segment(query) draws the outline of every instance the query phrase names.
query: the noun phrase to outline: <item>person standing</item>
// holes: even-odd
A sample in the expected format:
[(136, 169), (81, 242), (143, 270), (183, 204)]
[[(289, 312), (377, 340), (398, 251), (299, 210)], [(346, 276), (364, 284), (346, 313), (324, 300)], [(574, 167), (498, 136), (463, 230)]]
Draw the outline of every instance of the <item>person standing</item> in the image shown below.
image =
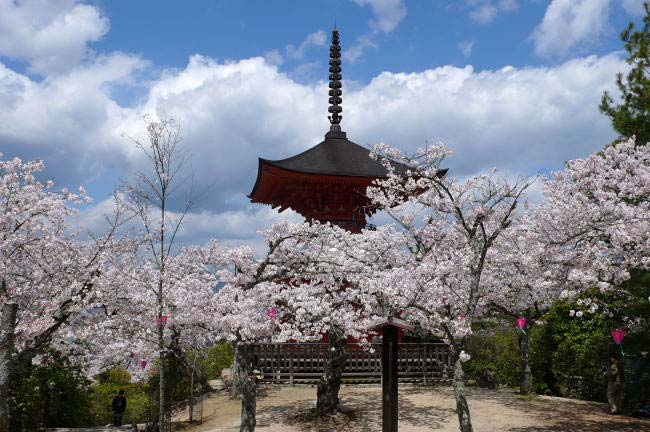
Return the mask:
[(126, 409), (127, 403), (124, 390), (119, 390), (118, 395), (113, 398), (112, 404), (113, 418), (113, 422), (114, 426), (122, 426), (122, 420), (123, 414)]
[(610, 364), (607, 373), (608, 380), (607, 393), (607, 397), (610, 407), (610, 414), (618, 414), (622, 412), (624, 377), (623, 364), (618, 353), (614, 353), (610, 358)]

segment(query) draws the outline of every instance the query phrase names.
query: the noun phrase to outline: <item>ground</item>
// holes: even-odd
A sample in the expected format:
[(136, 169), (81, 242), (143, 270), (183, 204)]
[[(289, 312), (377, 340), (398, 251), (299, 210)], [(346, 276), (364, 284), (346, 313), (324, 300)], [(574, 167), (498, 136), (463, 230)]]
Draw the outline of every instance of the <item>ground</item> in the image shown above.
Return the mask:
[[(650, 431), (650, 419), (640, 419), (624, 416), (614, 416), (607, 414), (607, 405), (562, 398), (539, 396), (520, 396), (512, 389), (488, 390), (470, 388), (467, 393), (475, 432), (546, 432), (557, 431), (586, 432), (635, 432)], [(337, 415), (324, 423), (313, 420), (310, 413), (315, 406), (316, 390), (310, 386), (286, 387), (268, 386), (260, 391), (257, 404), (257, 432), (328, 432), (335, 431), (356, 432), (381, 431), (381, 388), (377, 385), (355, 386), (344, 386), (341, 393), (344, 414)], [(458, 426), (452, 387), (420, 387), (403, 384), (400, 388), (400, 413), (399, 432), (417, 432), (424, 431), (457, 432)], [(240, 401), (230, 400), (226, 394), (216, 393), (203, 401), (203, 423), (184, 430), (195, 432), (234, 432), (239, 430)], [(177, 420), (187, 420), (187, 413), (179, 413)]]

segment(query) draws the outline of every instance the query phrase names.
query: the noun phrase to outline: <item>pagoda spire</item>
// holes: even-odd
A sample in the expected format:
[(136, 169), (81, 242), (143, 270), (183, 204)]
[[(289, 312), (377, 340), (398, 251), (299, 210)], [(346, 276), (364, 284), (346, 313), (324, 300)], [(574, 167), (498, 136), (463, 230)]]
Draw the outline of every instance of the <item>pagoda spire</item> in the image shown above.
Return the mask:
[(342, 77), (341, 72), (341, 50), (339, 42), (339, 33), (335, 24), (332, 35), (330, 51), (329, 72), (329, 105), (328, 112), (332, 115), (328, 116), (333, 129), (341, 130), (339, 125), (342, 118), (340, 114), (343, 110), (341, 106), (342, 100), (342, 85), (341, 81)]

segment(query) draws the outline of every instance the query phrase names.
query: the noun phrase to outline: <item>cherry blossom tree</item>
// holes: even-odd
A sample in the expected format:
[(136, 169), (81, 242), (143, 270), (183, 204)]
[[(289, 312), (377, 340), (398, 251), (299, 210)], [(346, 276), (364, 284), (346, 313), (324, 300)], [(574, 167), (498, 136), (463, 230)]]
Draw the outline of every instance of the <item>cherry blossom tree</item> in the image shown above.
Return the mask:
[(59, 192), (54, 191), (52, 181), (42, 183), (35, 178), (45, 167), (42, 161), (23, 162), (17, 159), (0, 160), (0, 192), (2, 211), (0, 215), (0, 271), (2, 276), (0, 297), (0, 430), (6, 430), (8, 422), (7, 391), (12, 371), (18, 363), (33, 361), (42, 349), (48, 346), (63, 350), (69, 348), (69, 334), (81, 322), (102, 294), (98, 288), (107, 266), (124, 245), (114, 237), (121, 220), (120, 208), (116, 208), (107, 233), (81, 242), (76, 232), (70, 233), (67, 218), (75, 212), (75, 206), (89, 200), (82, 188), (76, 194), (64, 189)]
[[(553, 173), (552, 177), (544, 180), (543, 191), (545, 200), (537, 207), (528, 208), (524, 214), (518, 216), (512, 226), (490, 252), (492, 265), (487, 268), (485, 282), (492, 287), (488, 295), (488, 309), (513, 321), (518, 317), (526, 318), (524, 327), (519, 333), (521, 360), (520, 392), (525, 393), (531, 391), (532, 377), (529, 361), (530, 327), (540, 320), (558, 297), (573, 297), (593, 288), (599, 288), (602, 292), (613, 290), (623, 299), (628, 295), (620, 284), (629, 278), (629, 271), (648, 269), (648, 177), (648, 150), (634, 148), (634, 141), (623, 141), (607, 148), (602, 152), (568, 162), (564, 170)], [(611, 306), (592, 298), (578, 300), (585, 308), (577, 314), (600, 312), (612, 315)], [(639, 327), (640, 317), (630, 317), (627, 324), (629, 328)]]
[[(450, 153), (442, 144), (419, 150), (414, 156), (407, 156), (398, 150), (385, 145), (377, 145), (374, 154), (390, 171), (388, 178), (377, 182), (377, 186), (369, 188), (368, 194), (374, 204), (390, 215), (405, 232), (404, 248), (409, 252), (409, 260), (402, 265), (380, 272), (367, 286), (377, 292), (384, 292), (395, 308), (402, 311), (407, 319), (419, 322), (423, 329), (442, 334), (451, 347), (454, 367), (454, 390), (461, 432), (472, 432), (470, 413), (465, 394), (463, 363), (469, 359), (467, 351), (473, 321), (485, 308), (487, 286), (483, 280), (486, 268), (490, 266), (490, 252), (512, 224), (517, 208), (532, 180), (522, 179), (511, 181), (495, 173), (475, 176), (461, 182), (443, 175), (439, 167), (442, 160)], [(392, 160), (412, 166), (411, 170), (399, 174), (392, 168)]]
[(554, 173), (552, 178), (545, 184), (544, 193), (546, 201), (540, 205), (537, 214), (536, 228), (543, 240), (563, 262), (573, 264), (568, 278), (570, 282), (564, 295), (571, 296), (583, 289), (596, 286), (603, 290), (611, 289), (628, 279), (630, 268), (648, 269), (650, 265), (650, 167), (650, 149), (647, 145), (635, 148), (634, 139), (608, 146), (603, 152), (568, 162), (565, 170)]
[(103, 287), (106, 302), (100, 314), (96, 314), (74, 336), (83, 345), (88, 374), (93, 376), (108, 368), (119, 367), (129, 370), (134, 381), (144, 381), (149, 374), (160, 374), (164, 364), (160, 360), (159, 332), (163, 333), (163, 356), (175, 355), (182, 362), (191, 367), (183, 354), (190, 351), (201, 351), (213, 346), (220, 334), (217, 325), (218, 310), (216, 306), (214, 265), (216, 256), (216, 243), (208, 246), (182, 247), (168, 259), (162, 291), (163, 305), (159, 314), (159, 269), (139, 253), (131, 254), (109, 268)]
[[(650, 148), (646, 146), (635, 146), (633, 138), (610, 145), (601, 152), (568, 162), (565, 169), (556, 173), (544, 184), (544, 195), (546, 199), (535, 212), (534, 228), (545, 249), (564, 270), (555, 275), (547, 275), (561, 280), (566, 278), (562, 293), (563, 297), (572, 298), (587, 290), (596, 288), (603, 292), (612, 292), (624, 299), (628, 295), (623, 287), (633, 270), (650, 270)], [(610, 306), (591, 298), (581, 300), (586, 312), (601, 311), (611, 315)], [(641, 326), (644, 317), (629, 317), (627, 325), (631, 329)]]
[(566, 282), (568, 268), (563, 262), (557, 262), (553, 254), (549, 254), (546, 246), (541, 240), (534, 226), (534, 208), (527, 208), (524, 214), (516, 216), (510, 228), (503, 233), (501, 239), (488, 253), (488, 265), (485, 270), (484, 282), (486, 287), (485, 297), (486, 301), (486, 312), (488, 316), (495, 315), (499, 318), (507, 320), (517, 332), (520, 351), (520, 393), (526, 394), (532, 391), (532, 372), (530, 362), (530, 340), (532, 328), (537, 324), (543, 322), (543, 318), (555, 301), (559, 299)]
[[(139, 253), (147, 260), (138, 268), (144, 272), (137, 281), (145, 292), (153, 292), (155, 303), (153, 313), (160, 324), (169, 306), (167, 285), (174, 279), (174, 271), (168, 268), (176, 255), (175, 240), (186, 214), (192, 207), (191, 190), (179, 211), (172, 211), (172, 201), (187, 181), (186, 172), (188, 159), (180, 144), (180, 126), (172, 119), (155, 120), (145, 117), (147, 136), (145, 141), (131, 138), (136, 147), (142, 151), (148, 164), (148, 170), (138, 172), (132, 183), (124, 183), (121, 188), (125, 198), (125, 206), (141, 224), (143, 250)], [(160, 366), (158, 370), (159, 382), (159, 412), (158, 423), (161, 427), (164, 423), (166, 413), (165, 398), (165, 372), (164, 363), (166, 347), (164, 325), (157, 325), (156, 333)], [(150, 305), (144, 293), (143, 301), (141, 305)], [(157, 276), (153, 278), (150, 269), (155, 269)]]
[(269, 248), (263, 257), (257, 257), (252, 249), (243, 247), (224, 251), (220, 261), (220, 281), (225, 284), (219, 293), (219, 305), (222, 309), (222, 331), (238, 342), (237, 361), (243, 396), (241, 431), (253, 431), (255, 426), (255, 381), (251, 374), (253, 360), (246, 348), (246, 343), (258, 341), (286, 342), (291, 341), (320, 341), (326, 332), (329, 336), (329, 357), (317, 391), (317, 411), (320, 415), (338, 411), (341, 375), (346, 359), (346, 337), (351, 336), (362, 342), (367, 341), (368, 330), (381, 312), (380, 302), (376, 296), (366, 294), (358, 288), (360, 281), (368, 277), (372, 263), (383, 260), (389, 255), (394, 255), (398, 249), (391, 231), (383, 228), (365, 235), (352, 234), (338, 227), (314, 223), (300, 224), (279, 223), (262, 233)]

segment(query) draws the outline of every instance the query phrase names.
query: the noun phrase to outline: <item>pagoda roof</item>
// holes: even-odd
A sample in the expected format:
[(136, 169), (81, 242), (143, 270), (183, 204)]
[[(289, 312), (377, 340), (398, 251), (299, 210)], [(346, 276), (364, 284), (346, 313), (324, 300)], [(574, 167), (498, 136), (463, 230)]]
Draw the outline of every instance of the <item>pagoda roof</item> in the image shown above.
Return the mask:
[[(388, 176), (388, 171), (380, 162), (370, 157), (370, 150), (347, 139), (345, 132), (335, 132), (331, 131), (326, 134), (324, 141), (305, 151), (289, 158), (278, 160), (269, 160), (260, 158), (260, 161), (286, 170), (309, 174), (327, 175), (353, 177), (384, 178)], [(392, 162), (397, 173), (405, 172), (410, 167), (400, 163)]]

